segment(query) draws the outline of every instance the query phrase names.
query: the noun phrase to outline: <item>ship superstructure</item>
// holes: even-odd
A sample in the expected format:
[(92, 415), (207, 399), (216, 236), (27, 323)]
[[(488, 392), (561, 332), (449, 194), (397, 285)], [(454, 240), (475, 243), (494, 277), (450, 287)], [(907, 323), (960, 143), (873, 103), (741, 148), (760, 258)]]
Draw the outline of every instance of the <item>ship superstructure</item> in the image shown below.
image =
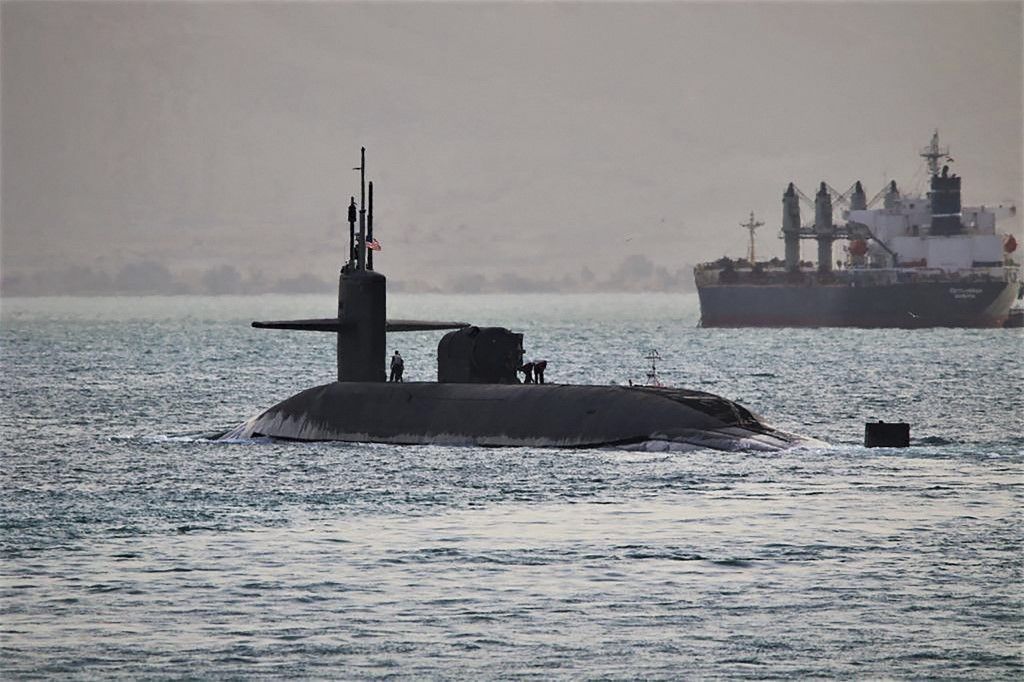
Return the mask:
[[(843, 193), (822, 182), (812, 199), (790, 183), (784, 193), (781, 232), (785, 247), (785, 260), (724, 259), (696, 266), (695, 277), (700, 297), (703, 326), (995, 327), (1002, 325), (1019, 290), (1019, 266), (1014, 260), (1016, 240), (997, 231), (997, 219), (1015, 215), (1015, 206), (962, 206), (960, 178), (939, 161), (950, 161), (947, 149), (940, 146), (937, 132), (921, 154), (927, 162), (930, 179), (929, 191), (923, 196), (902, 195), (894, 180), (869, 200), (859, 180)], [(817, 244), (817, 263), (800, 262), (800, 239), (814, 240)], [(836, 241), (846, 241), (845, 258), (833, 262)], [(814, 222), (802, 223), (801, 204), (813, 210)], [(752, 231), (749, 255), (753, 253), (754, 216), (742, 226)]]

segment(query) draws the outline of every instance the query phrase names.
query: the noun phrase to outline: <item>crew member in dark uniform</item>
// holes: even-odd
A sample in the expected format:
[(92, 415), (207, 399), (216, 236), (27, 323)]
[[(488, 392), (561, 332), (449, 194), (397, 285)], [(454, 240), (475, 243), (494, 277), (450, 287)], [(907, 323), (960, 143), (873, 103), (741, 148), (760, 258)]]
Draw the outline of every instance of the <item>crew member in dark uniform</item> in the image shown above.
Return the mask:
[(523, 383), (525, 384), (529, 384), (533, 383), (533, 377), (534, 363), (529, 362), (524, 364), (523, 364), (519, 371), (523, 372), (525, 376)]
[(546, 368), (547, 364), (547, 360), (538, 360), (534, 362), (534, 372), (537, 384), (544, 384), (544, 372)]
[(404, 361), (397, 349), (391, 359), (390, 368), (390, 373), (389, 382), (403, 382)]

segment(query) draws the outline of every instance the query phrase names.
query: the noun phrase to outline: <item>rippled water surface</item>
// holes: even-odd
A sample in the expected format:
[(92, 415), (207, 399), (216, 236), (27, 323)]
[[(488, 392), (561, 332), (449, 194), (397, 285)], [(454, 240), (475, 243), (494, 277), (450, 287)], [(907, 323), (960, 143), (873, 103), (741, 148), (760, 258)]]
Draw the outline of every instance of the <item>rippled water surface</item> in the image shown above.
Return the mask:
[[(229, 427), (299, 390), (333, 378), (334, 341), (328, 334), (251, 330), (249, 320), (331, 315), (331, 297), (8, 299), (1, 304), (0, 677), (165, 677), (462, 678), (927, 677), (1011, 679), (1024, 676), (1022, 338), (1018, 330), (701, 330), (695, 295), (460, 297), (393, 295), (388, 314), (506, 325), (525, 333), (529, 356), (549, 359), (548, 379), (556, 382), (619, 383), (643, 378), (645, 349), (658, 348), (664, 381), (736, 398), (775, 426), (823, 439), (833, 446), (768, 455), (712, 452), (661, 453), (282, 443), (221, 444), (202, 437)], [(403, 351), (409, 380), (433, 379), (438, 332), (390, 335), (389, 348)], [(861, 448), (864, 422), (881, 418), (912, 423), (913, 448), (899, 450)]]

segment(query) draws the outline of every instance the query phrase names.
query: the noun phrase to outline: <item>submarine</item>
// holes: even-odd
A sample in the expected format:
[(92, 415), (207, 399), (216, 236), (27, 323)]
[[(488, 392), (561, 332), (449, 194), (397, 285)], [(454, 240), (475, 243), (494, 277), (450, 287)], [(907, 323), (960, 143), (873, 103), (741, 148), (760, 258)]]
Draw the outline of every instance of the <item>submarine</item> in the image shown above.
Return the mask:
[[(339, 274), (337, 317), (253, 322), (254, 328), (335, 333), (337, 340), (337, 380), (296, 393), (224, 434), (219, 440), (234, 441), (267, 438), (274, 440), (367, 442), (402, 445), (443, 444), (495, 447), (616, 448), (664, 451), (704, 448), (727, 451), (776, 451), (820, 442), (775, 429), (740, 404), (707, 392), (662, 386), (576, 385), (521, 383), (518, 374), (524, 358), (523, 335), (502, 327), (481, 327), (458, 321), (390, 320), (386, 318), (386, 277), (374, 269), (373, 256), (379, 245), (373, 235), (373, 183), (369, 182), (367, 203), (366, 151), (362, 147), (360, 162), (360, 203), (352, 197), (348, 206), (349, 254)], [(446, 330), (437, 347), (437, 382), (388, 382), (385, 377), (387, 332)]]

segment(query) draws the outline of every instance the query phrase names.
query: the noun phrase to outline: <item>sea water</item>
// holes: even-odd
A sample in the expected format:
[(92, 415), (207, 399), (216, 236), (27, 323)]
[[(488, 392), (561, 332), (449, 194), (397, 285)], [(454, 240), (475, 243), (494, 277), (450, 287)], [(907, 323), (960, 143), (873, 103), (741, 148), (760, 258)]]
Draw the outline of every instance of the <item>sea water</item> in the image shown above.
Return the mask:
[[(389, 317), (457, 319), (526, 333), (527, 359), (546, 358), (551, 383), (642, 383), (649, 349), (658, 349), (661, 381), (735, 398), (776, 427), (826, 440), (831, 446), (776, 453), (654, 452), (267, 442), (224, 444), (207, 439), (302, 389), (333, 379), (335, 348), (331, 334), (250, 329), (249, 320), (330, 316), (332, 296), (4, 299), (0, 313), (0, 572), (0, 678), (138, 677), (473, 678), (918, 677), (1019, 678), (1024, 674), (1022, 593), (1023, 335), (1012, 330), (700, 329), (695, 295), (438, 296), (392, 295)], [(434, 379), (438, 331), (388, 335), (388, 352), (402, 351), (408, 381)], [(909, 421), (913, 446), (903, 450), (862, 448), (865, 421)]]

